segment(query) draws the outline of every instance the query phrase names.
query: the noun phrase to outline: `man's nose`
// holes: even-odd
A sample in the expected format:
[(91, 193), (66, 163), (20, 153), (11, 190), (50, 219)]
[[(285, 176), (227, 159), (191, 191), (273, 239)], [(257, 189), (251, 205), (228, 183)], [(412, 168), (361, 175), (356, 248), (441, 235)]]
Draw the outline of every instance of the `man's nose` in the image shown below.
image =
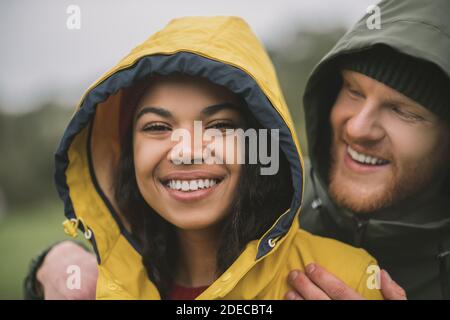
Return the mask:
[(381, 115), (379, 107), (374, 103), (368, 100), (364, 105), (353, 114), (351, 116), (346, 123), (345, 130), (347, 137), (356, 142), (376, 142), (381, 140), (384, 138), (385, 134), (381, 121)]

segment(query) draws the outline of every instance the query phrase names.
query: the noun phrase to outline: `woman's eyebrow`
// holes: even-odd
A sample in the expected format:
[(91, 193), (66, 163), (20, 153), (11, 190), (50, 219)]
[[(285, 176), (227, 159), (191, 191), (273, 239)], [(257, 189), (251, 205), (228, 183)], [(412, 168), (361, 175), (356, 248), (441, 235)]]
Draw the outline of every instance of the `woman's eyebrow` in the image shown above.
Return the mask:
[(142, 116), (145, 114), (149, 113), (153, 113), (165, 118), (172, 119), (174, 119), (174, 117), (171, 112), (166, 109), (160, 107), (146, 106), (141, 109), (136, 116), (135, 122), (136, 121)]
[(226, 109), (239, 110), (238, 106), (231, 102), (225, 102), (221, 103), (205, 107), (200, 113), (206, 116), (210, 116), (222, 110)]

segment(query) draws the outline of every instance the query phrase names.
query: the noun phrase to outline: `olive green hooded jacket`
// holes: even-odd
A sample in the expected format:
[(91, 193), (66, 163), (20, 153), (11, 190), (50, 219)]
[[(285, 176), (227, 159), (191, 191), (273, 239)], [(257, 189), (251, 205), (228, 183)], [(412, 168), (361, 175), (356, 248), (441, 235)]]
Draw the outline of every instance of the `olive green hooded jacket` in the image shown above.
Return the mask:
[(448, 182), (438, 190), (432, 185), (418, 197), (399, 207), (386, 209), (367, 215), (358, 215), (336, 206), (327, 193), (327, 170), (329, 163), (329, 139), (330, 135), (329, 114), (341, 84), (339, 74), (335, 62), (344, 55), (367, 50), (379, 44), (387, 45), (405, 54), (432, 62), (450, 78), (450, 1), (446, 0), (422, 1), (418, 0), (398, 1), (389, 0), (379, 3), (381, 18), (381, 29), (369, 29), (366, 24), (367, 20), (372, 13), (367, 14), (359, 20), (353, 28), (346, 33), (316, 67), (310, 76), (304, 96), (304, 102), (311, 166), (306, 166), (306, 182), (305, 197), (300, 218), (300, 226), (313, 233), (337, 239), (352, 245), (366, 249), (390, 274), (406, 291), (409, 298), (418, 299), (450, 299), (449, 283), (450, 271), (450, 190)]

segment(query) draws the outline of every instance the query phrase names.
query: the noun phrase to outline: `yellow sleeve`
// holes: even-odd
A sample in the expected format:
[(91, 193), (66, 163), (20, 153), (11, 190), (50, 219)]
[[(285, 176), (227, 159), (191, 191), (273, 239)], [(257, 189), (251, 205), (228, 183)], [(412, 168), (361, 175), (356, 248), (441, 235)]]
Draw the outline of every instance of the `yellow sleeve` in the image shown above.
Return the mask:
[(380, 269), (376, 261), (372, 260), (367, 266), (366, 270), (362, 277), (357, 289), (357, 292), (362, 295), (365, 299), (372, 300), (384, 300), (383, 296), (380, 289), (381, 285), (380, 278)]

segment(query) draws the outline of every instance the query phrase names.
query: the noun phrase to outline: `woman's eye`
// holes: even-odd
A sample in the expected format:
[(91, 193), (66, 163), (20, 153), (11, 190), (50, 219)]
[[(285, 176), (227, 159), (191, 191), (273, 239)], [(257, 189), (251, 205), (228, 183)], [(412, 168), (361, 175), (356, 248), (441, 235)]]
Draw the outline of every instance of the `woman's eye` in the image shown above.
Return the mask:
[(170, 131), (171, 129), (171, 127), (165, 124), (157, 123), (153, 124), (151, 124), (144, 126), (143, 131), (148, 132), (161, 132)]
[(217, 129), (223, 131), (227, 130), (228, 129), (236, 129), (237, 127), (234, 123), (228, 122), (215, 122), (217, 123), (210, 124), (210, 125), (205, 128), (208, 129)]

